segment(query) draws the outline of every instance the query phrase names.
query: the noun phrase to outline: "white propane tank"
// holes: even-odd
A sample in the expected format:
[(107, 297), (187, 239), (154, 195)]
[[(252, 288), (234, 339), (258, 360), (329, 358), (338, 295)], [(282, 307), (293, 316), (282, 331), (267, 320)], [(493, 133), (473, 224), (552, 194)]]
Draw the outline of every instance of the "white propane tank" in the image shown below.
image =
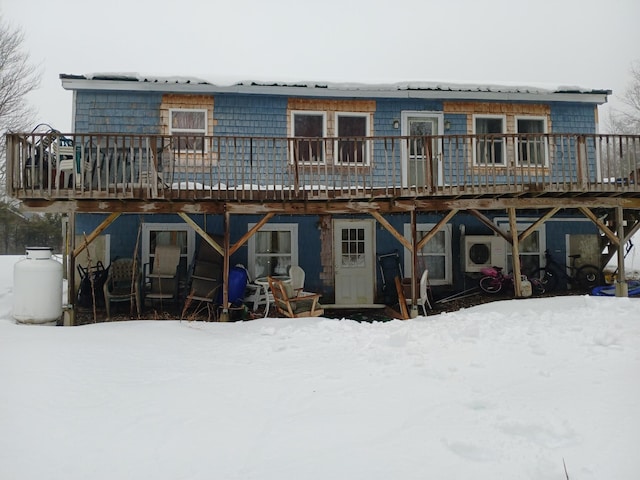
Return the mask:
[(52, 258), (52, 247), (26, 247), (26, 257), (15, 264), (13, 273), (14, 289), (13, 316), (19, 323), (45, 325), (50, 324), (54, 326), (62, 315), (62, 303), (63, 269), (62, 264)]
[(525, 275), (521, 276), (521, 293), (522, 297), (531, 297), (532, 295), (532, 287), (531, 283)]

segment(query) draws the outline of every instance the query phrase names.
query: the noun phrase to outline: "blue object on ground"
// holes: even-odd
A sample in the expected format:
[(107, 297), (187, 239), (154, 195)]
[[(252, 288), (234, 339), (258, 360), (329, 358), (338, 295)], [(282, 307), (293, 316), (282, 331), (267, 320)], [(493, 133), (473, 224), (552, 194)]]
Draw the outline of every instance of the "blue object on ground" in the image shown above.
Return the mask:
[[(615, 285), (606, 285), (604, 286), (600, 286), (593, 288), (591, 294), (595, 296), (615, 296), (616, 292), (616, 288)], [(628, 294), (631, 298), (631, 296), (640, 296), (640, 281), (636, 280), (627, 280), (628, 288)]]

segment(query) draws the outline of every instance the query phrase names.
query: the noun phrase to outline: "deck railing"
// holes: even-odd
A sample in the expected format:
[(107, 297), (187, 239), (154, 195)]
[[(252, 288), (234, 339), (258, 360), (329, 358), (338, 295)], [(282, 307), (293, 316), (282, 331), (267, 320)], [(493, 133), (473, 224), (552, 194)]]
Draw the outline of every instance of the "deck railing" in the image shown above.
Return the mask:
[(640, 136), (559, 134), (499, 135), (453, 135), (418, 137), (301, 138), (96, 134), (49, 134), (7, 134), (7, 189), (10, 196), (23, 199), (188, 199), (235, 200), (358, 199), (437, 196), (518, 195), (524, 193), (613, 193), (639, 192), (638, 175), (640, 171)]

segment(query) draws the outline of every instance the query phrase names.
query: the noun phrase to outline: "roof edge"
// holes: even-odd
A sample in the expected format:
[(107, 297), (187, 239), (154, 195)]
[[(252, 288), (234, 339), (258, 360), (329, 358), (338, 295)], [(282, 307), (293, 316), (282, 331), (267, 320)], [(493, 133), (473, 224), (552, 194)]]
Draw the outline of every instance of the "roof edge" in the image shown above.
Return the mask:
[(612, 94), (612, 90), (600, 89), (586, 89), (575, 86), (544, 87), (479, 84), (464, 84), (433, 82), (405, 82), (381, 84), (314, 82), (284, 82), (242, 81), (224, 85), (213, 83), (203, 79), (191, 77), (171, 77), (145, 76), (135, 73), (97, 73), (85, 75), (60, 74), (62, 87), (67, 90), (155, 91), (160, 92), (212, 94), (230, 93), (245, 94), (262, 94), (319, 97), (354, 97), (399, 98), (504, 100), (584, 102), (602, 104), (607, 102), (607, 97)]

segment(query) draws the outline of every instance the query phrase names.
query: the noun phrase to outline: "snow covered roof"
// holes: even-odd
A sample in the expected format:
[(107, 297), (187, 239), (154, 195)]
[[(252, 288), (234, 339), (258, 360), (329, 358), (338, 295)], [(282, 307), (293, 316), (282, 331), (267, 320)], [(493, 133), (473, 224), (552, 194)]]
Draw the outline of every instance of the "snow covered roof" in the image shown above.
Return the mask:
[(94, 73), (81, 75), (60, 74), (63, 88), (70, 90), (138, 90), (189, 93), (235, 93), (327, 97), (418, 98), (447, 99), (569, 101), (597, 103), (605, 103), (612, 90), (596, 89), (588, 89), (577, 86), (539, 86), (453, 83), (439, 82), (406, 82), (371, 84), (363, 83), (345, 83), (314, 81), (271, 81), (219, 79), (209, 80), (195, 77), (143, 75), (138, 73)]

